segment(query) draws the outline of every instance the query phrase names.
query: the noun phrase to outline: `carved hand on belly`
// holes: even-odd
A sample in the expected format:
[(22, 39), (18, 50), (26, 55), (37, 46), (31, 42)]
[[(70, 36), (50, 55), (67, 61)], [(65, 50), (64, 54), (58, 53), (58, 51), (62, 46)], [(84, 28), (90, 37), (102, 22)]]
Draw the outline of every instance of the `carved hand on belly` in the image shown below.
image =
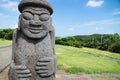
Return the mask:
[(28, 70), (26, 66), (15, 66), (15, 73), (18, 75), (16, 77), (20, 79), (18, 80), (30, 80), (30, 78), (32, 75), (29, 69)]
[(41, 58), (37, 63), (35, 68), (37, 73), (40, 77), (48, 77), (52, 75), (55, 71), (56, 70), (55, 67), (55, 58), (54, 57), (50, 58), (52, 57), (47, 57), (45, 58)]

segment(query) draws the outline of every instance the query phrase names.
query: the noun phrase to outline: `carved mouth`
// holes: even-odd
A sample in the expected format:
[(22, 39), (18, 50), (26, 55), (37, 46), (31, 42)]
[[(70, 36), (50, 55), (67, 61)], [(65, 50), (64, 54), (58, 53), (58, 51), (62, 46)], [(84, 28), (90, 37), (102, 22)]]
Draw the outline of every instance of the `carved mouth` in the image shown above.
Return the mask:
[(41, 28), (28, 28), (31, 33), (37, 34), (40, 33), (43, 29), (44, 31), (44, 29), (40, 27)]

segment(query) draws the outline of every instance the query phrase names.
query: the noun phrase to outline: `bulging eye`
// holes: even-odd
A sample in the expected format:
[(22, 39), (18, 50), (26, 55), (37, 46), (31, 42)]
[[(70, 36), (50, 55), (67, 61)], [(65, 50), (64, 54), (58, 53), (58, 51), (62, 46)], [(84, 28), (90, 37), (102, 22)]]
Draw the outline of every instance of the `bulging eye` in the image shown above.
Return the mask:
[(41, 21), (47, 21), (49, 19), (49, 15), (47, 14), (41, 14), (39, 17)]
[(22, 14), (24, 19), (29, 20), (33, 19), (33, 15), (29, 12), (25, 12)]

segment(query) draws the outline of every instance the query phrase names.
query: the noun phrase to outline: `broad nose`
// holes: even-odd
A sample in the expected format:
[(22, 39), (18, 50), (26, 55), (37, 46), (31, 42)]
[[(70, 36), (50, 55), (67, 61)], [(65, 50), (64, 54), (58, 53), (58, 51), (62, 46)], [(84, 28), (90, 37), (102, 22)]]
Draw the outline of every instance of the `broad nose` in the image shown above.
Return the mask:
[(40, 19), (39, 21), (39, 16), (38, 15), (34, 15), (34, 16), (33, 20), (30, 21), (30, 25), (36, 26), (40, 26), (41, 24)]

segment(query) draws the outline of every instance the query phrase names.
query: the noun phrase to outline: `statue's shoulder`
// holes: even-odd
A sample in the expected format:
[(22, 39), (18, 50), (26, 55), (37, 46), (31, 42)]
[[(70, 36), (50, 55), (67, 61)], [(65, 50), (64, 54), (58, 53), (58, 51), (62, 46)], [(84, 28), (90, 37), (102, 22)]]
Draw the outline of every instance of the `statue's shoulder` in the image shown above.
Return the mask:
[(13, 33), (13, 37), (17, 37), (19, 33), (18, 29), (16, 29), (18, 28), (14, 29)]
[(17, 34), (18, 30), (17, 27), (15, 30), (14, 28), (13, 35), (16, 34)]
[(13, 35), (13, 40), (17, 40), (18, 36), (19, 36), (19, 32), (17, 28), (15, 30), (14, 28)]

